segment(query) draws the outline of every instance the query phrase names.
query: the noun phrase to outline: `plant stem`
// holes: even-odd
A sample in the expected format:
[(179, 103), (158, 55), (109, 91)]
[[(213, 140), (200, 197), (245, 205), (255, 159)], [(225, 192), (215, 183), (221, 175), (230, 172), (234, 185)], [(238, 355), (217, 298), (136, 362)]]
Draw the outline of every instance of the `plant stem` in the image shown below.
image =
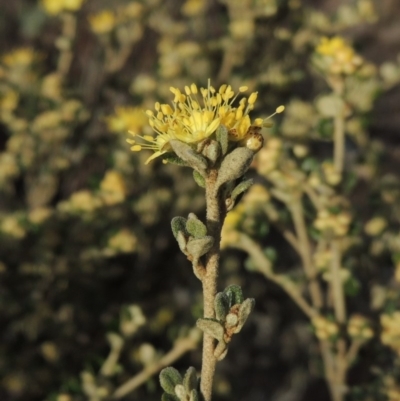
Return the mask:
[[(207, 230), (208, 234), (214, 238), (214, 244), (211, 250), (207, 254), (206, 263), (205, 267), (206, 271), (202, 279), (204, 308), (204, 318), (214, 318), (214, 300), (217, 290), (217, 283), (219, 262), (221, 229), (226, 212), (224, 205), (215, 189), (215, 185), (218, 173), (216, 169), (210, 170), (206, 179), (206, 205), (207, 209), (206, 220)], [(200, 390), (203, 397), (204, 401), (211, 401), (212, 397), (212, 388), (215, 366), (217, 361), (214, 355), (214, 339), (209, 335), (204, 333), (203, 342), (203, 348), (201, 378)]]
[(300, 196), (291, 202), (288, 206), (292, 216), (299, 244), (300, 251), (300, 255), (306, 276), (310, 282), (309, 286), (310, 288), (310, 293), (313, 305), (319, 310), (322, 307), (323, 303), (322, 295), (320, 287), (317, 281), (317, 273), (312, 262), (312, 257), (311, 248), (303, 212), (303, 208)]
[(162, 358), (147, 366), (143, 370), (120, 386), (115, 391), (112, 396), (113, 399), (120, 399), (127, 395), (143, 384), (152, 376), (157, 373), (163, 368), (172, 364), (176, 360), (178, 359), (187, 352), (196, 348), (198, 341), (195, 337), (190, 335), (187, 337), (178, 339), (175, 343), (173, 348), (166, 354)]

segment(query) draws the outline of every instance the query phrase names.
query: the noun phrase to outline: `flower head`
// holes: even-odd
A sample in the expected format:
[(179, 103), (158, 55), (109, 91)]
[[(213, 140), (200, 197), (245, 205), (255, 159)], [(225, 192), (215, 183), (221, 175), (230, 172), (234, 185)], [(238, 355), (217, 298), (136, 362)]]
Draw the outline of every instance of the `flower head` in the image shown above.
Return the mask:
[[(242, 145), (247, 146), (245, 142), (250, 134), (259, 133), (264, 123), (262, 119), (258, 118), (252, 124), (248, 113), (253, 109), (257, 96), (257, 92), (252, 93), (248, 98), (242, 98), (237, 106), (233, 105), (239, 94), (244, 92), (249, 88), (242, 86), (236, 94), (230, 85), (223, 84), (218, 91), (210, 85), (209, 79), (207, 88), (198, 88), (194, 83), (184, 88), (184, 93), (177, 88), (171, 87), (170, 91), (174, 94), (172, 105), (155, 103), (155, 111), (147, 110), (150, 125), (156, 133), (155, 138), (149, 135), (141, 136), (131, 132), (135, 136), (141, 138), (145, 143), (138, 143), (134, 140), (127, 140), (132, 145), (131, 150), (138, 151), (145, 149), (152, 149), (155, 153), (148, 159), (146, 163), (170, 151), (169, 141), (176, 139), (187, 144), (197, 144), (213, 135), (219, 126), (223, 125), (228, 129), (229, 141)], [(283, 111), (284, 107), (280, 105), (275, 114)], [(254, 143), (254, 138), (251, 146), (258, 146), (260, 142)]]

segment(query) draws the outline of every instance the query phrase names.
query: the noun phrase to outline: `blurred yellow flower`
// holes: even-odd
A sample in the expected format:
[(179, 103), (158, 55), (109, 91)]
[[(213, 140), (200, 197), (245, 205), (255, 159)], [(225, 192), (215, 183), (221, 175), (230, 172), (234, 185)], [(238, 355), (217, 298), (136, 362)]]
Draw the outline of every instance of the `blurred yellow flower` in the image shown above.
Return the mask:
[(26, 67), (33, 63), (37, 56), (33, 49), (25, 47), (23, 48), (19, 48), (15, 49), (8, 53), (4, 55), (1, 60), (4, 64), (6, 66), (11, 68), (15, 67), (19, 67), (21, 66)]
[(124, 201), (126, 196), (126, 187), (125, 182), (121, 174), (114, 170), (109, 170), (101, 182), (100, 187), (102, 193), (101, 196), (105, 204), (112, 205)]
[(322, 63), (318, 62), (319, 67), (333, 74), (353, 74), (359, 66), (363, 63), (363, 59), (355, 53), (354, 49), (346, 43), (346, 41), (341, 37), (337, 36), (330, 39), (326, 37), (321, 38), (320, 42), (316, 48), (316, 53), (323, 58)]
[(2, 220), (0, 222), (0, 232), (15, 238), (17, 239), (21, 239), (25, 237), (26, 233), (25, 229), (21, 226), (18, 220), (15, 216), (9, 215), (11, 216), (7, 216)]
[(51, 15), (55, 15), (60, 14), (63, 10), (70, 11), (75, 11), (79, 10), (82, 6), (84, 0), (41, 0), (41, 2), (42, 6), (47, 13)]
[(96, 34), (105, 34), (111, 32), (114, 28), (116, 24), (116, 17), (114, 13), (110, 10), (104, 10), (89, 16), (88, 18), (92, 31)]
[(382, 343), (388, 346), (400, 355), (400, 311), (396, 311), (391, 314), (382, 314), (380, 318), (382, 328), (381, 339)]
[(127, 229), (122, 229), (114, 235), (108, 240), (108, 247), (112, 248), (113, 250), (118, 251), (122, 253), (128, 253), (132, 252), (136, 250), (137, 242), (137, 238)]
[(135, 131), (139, 131), (147, 124), (148, 118), (145, 113), (141, 108), (137, 107), (121, 106), (116, 106), (114, 114), (106, 117), (105, 121), (109, 130), (116, 133), (125, 132), (129, 130)]
[(182, 6), (181, 11), (183, 15), (189, 16), (189, 17), (198, 15), (202, 13), (206, 9), (207, 3), (205, 0), (187, 0)]
[(63, 0), (63, 5), (65, 10), (72, 11), (76, 11), (80, 9), (81, 8), (84, 1), (85, 0)]

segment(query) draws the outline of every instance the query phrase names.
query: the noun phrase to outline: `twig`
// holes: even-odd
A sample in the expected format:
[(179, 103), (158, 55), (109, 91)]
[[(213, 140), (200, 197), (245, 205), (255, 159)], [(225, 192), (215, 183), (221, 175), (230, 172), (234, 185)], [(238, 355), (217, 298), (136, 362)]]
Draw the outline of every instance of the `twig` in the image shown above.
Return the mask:
[(271, 264), (262, 251), (262, 250), (258, 244), (245, 234), (241, 233), (239, 236), (239, 240), (234, 246), (239, 249), (246, 251), (251, 257), (260, 273), (261, 273), (268, 279), (279, 285), (293, 300), (299, 307), (310, 319), (318, 315), (318, 311), (309, 304), (294, 285), (288, 281), (283, 279), (280, 275), (274, 274), (271, 269)]
[(196, 348), (197, 344), (197, 339), (193, 337), (190, 336), (178, 339), (171, 350), (160, 359), (150, 365), (145, 367), (143, 370), (116, 389), (112, 396), (113, 399), (119, 399), (125, 396), (143, 384), (152, 376), (157, 373), (163, 368), (170, 365), (187, 352)]
[(300, 255), (305, 273), (310, 282), (310, 293), (314, 307), (320, 309), (323, 304), (323, 300), (321, 290), (317, 281), (317, 273), (312, 262), (311, 249), (303, 212), (303, 208), (300, 197), (299, 197), (292, 200), (288, 205), (288, 207), (291, 213), (297, 236), (300, 246)]
[(57, 69), (58, 73), (62, 76), (66, 76), (70, 68), (71, 63), (73, 58), (73, 53), (71, 50), (72, 43), (75, 38), (76, 34), (76, 19), (75, 15), (71, 13), (66, 12), (62, 14), (62, 19), (63, 23), (62, 28), (62, 33), (57, 42), (60, 53), (58, 60)]
[[(214, 300), (216, 293), (220, 251), (220, 243), (222, 223), (224, 219), (225, 209), (218, 193), (215, 188), (218, 172), (215, 168), (209, 171), (206, 181), (206, 201), (207, 213), (206, 217), (207, 229), (208, 234), (214, 238), (214, 244), (211, 250), (207, 253), (206, 268), (205, 274), (202, 278), (204, 309), (204, 318), (214, 318)], [(217, 360), (214, 356), (214, 338), (204, 332), (200, 391), (203, 397), (204, 401), (211, 401), (213, 379)]]

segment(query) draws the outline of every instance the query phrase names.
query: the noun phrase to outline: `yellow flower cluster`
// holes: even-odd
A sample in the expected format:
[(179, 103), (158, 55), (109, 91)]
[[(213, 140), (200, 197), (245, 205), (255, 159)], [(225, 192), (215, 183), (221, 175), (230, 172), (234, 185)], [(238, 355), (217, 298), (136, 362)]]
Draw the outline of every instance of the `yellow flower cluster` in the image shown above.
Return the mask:
[(26, 67), (32, 64), (36, 60), (37, 56), (33, 49), (25, 47), (21, 48), (17, 48), (6, 54), (1, 58), (1, 62), (7, 67), (11, 68)]
[(107, 205), (113, 205), (124, 201), (127, 193), (125, 182), (121, 174), (114, 170), (110, 170), (106, 172), (104, 179), (100, 182), (101, 197), (102, 201)]
[[(155, 112), (147, 110), (150, 125), (156, 133), (155, 137), (148, 135), (140, 136), (134, 132), (130, 132), (134, 137), (142, 139), (142, 143), (130, 139), (126, 140), (132, 145), (131, 151), (139, 151), (146, 149), (154, 150), (154, 154), (146, 160), (146, 164), (152, 160), (170, 151), (171, 151), (169, 143), (173, 138), (189, 144), (195, 144), (211, 136), (221, 124), (228, 128), (229, 140), (233, 142), (239, 142), (244, 140), (252, 124), (248, 113), (254, 108), (254, 104), (257, 98), (257, 92), (252, 93), (248, 98), (241, 98), (238, 108), (233, 105), (239, 93), (245, 92), (248, 88), (244, 86), (239, 88), (239, 92), (235, 94), (230, 85), (223, 84), (218, 91), (210, 85), (210, 80), (207, 88), (199, 88), (194, 84), (185, 87), (185, 94), (175, 87), (169, 88), (174, 95), (173, 105), (156, 103)], [(262, 119), (255, 119), (253, 126), (261, 129), (263, 121)], [(284, 111), (282, 105), (277, 112)]]
[(325, 209), (319, 211), (315, 220), (313, 224), (315, 228), (321, 231), (331, 231), (337, 236), (343, 236), (347, 234), (352, 218), (348, 212), (341, 212), (337, 214), (334, 214)]
[(368, 340), (373, 337), (373, 331), (370, 326), (369, 321), (364, 317), (360, 315), (352, 315), (349, 320), (347, 330), (349, 336), (361, 340)]
[(380, 318), (382, 328), (381, 339), (382, 343), (388, 346), (400, 355), (400, 311), (396, 311), (391, 314), (385, 314), (381, 315), (381, 320)]
[(132, 252), (136, 250), (137, 243), (137, 239), (130, 231), (126, 229), (122, 229), (114, 235), (108, 240), (108, 248), (109, 248), (117, 252), (124, 253), (128, 253)]
[(382, 217), (376, 216), (371, 219), (365, 224), (364, 229), (365, 233), (370, 236), (374, 237), (380, 235), (387, 226), (387, 220)]
[(105, 120), (108, 128), (111, 132), (120, 133), (130, 130), (135, 132), (141, 130), (147, 123), (148, 119), (146, 115), (142, 109), (137, 107), (121, 106), (117, 106), (115, 109), (115, 114), (107, 116)]
[(334, 337), (338, 334), (339, 330), (337, 324), (329, 320), (322, 316), (317, 316), (312, 319), (312, 323), (315, 329), (315, 334), (318, 339), (322, 340), (326, 340)]
[(239, 231), (238, 233), (237, 228), (243, 217), (246, 211), (244, 203), (241, 203), (228, 213), (224, 221), (224, 222), (221, 234), (221, 250), (227, 247), (231, 244), (237, 243), (238, 239)]
[(82, 6), (84, 0), (41, 0), (41, 2), (42, 6), (47, 13), (51, 15), (57, 15), (64, 11), (78, 11)]
[(353, 48), (347, 44), (343, 38), (337, 36), (330, 39), (326, 37), (323, 37), (316, 49), (317, 55), (321, 57), (321, 63), (317, 64), (329, 73), (337, 75), (341, 74), (346, 75), (351, 75), (363, 64), (363, 60), (360, 56), (356, 54)]
[(88, 18), (91, 29), (94, 33), (99, 35), (104, 34), (111, 32), (114, 28), (116, 24), (116, 15), (110, 10), (103, 10), (95, 14), (90, 15)]

